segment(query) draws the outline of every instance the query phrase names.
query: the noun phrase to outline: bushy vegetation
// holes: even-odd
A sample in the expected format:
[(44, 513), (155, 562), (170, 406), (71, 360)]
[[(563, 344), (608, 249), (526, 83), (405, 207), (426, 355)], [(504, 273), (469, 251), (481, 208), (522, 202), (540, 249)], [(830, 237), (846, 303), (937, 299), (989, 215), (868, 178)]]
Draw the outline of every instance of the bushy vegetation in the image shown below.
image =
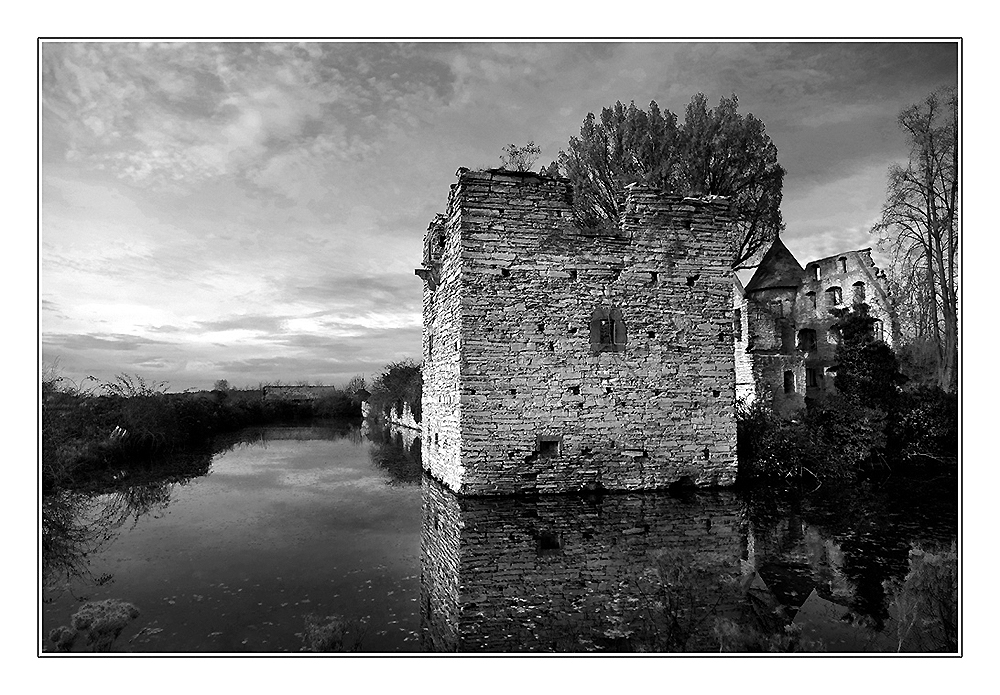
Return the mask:
[(374, 379), (369, 400), (372, 413), (388, 418), (393, 411), (397, 417), (402, 415), (404, 404), (409, 406), (416, 422), (421, 422), (422, 378), (420, 365), (408, 359), (389, 364), (383, 373)]
[(897, 652), (958, 652), (958, 588), (959, 584), (957, 547), (953, 544), (952, 548), (927, 551), (921, 548), (914, 548), (910, 551), (909, 564), (910, 570), (903, 581), (894, 584), (895, 593), (892, 608), (897, 620)]
[(762, 397), (751, 405), (739, 404), (737, 408), (740, 475), (743, 480), (758, 478), (787, 478), (809, 475), (819, 481), (848, 478), (861, 471), (916, 463), (929, 460), (948, 462), (956, 460), (958, 441), (958, 396), (930, 387), (905, 388), (906, 378), (892, 349), (882, 341), (875, 340), (872, 328), (875, 322), (864, 303), (841, 311), (835, 328), (842, 337), (837, 351), (836, 390), (820, 402), (810, 403), (800, 418), (785, 420), (777, 417)]
[(133, 604), (117, 599), (106, 600), (86, 603), (73, 615), (69, 626), (60, 626), (50, 632), (49, 639), (56, 651), (71, 651), (80, 638), (84, 639), (87, 650), (95, 652), (109, 652), (113, 650), (114, 644), (127, 626), (139, 616), (140, 612)]
[(50, 490), (102, 469), (202, 447), (216, 435), (251, 426), (325, 418), (360, 417), (360, 401), (357, 395), (346, 390), (337, 390), (321, 398), (301, 401), (265, 397), (263, 389), (233, 390), (220, 381), (213, 392), (166, 393), (164, 384), (145, 381), (140, 377), (121, 375), (111, 382), (101, 385), (89, 379), (81, 386), (53, 376), (43, 379), (41, 396), (42, 408), (42, 438), (41, 475), (44, 490)]

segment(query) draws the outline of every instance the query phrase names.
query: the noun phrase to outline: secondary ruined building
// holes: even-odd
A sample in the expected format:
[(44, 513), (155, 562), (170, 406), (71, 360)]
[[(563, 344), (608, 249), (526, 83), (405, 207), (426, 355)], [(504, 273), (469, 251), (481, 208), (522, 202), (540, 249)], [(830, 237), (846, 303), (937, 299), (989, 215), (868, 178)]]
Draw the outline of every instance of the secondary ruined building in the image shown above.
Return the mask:
[(733, 320), (736, 370), (736, 396), (748, 401), (763, 397), (779, 415), (791, 416), (801, 411), (809, 399), (820, 400), (835, 389), (835, 356), (840, 334), (832, 328), (839, 318), (833, 312), (860, 303), (868, 304), (870, 315), (876, 318), (875, 337), (893, 345), (891, 305), (885, 292), (883, 275), (873, 262), (870, 249), (845, 252), (810, 262), (803, 268), (779, 239), (773, 243), (745, 288), (735, 280)]
[(700, 485), (732, 484), (736, 476), (732, 286), (727, 247), (728, 202), (718, 198), (683, 198), (635, 185), (621, 194), (624, 213), (618, 229), (583, 230), (574, 223), (569, 180), (528, 173), (459, 170), (444, 216), (440, 214), (427, 229), (422, 267), (415, 272), (423, 279), (423, 457), (425, 469), (455, 492), (472, 495), (573, 491), (583, 489), (655, 489), (684, 480)]

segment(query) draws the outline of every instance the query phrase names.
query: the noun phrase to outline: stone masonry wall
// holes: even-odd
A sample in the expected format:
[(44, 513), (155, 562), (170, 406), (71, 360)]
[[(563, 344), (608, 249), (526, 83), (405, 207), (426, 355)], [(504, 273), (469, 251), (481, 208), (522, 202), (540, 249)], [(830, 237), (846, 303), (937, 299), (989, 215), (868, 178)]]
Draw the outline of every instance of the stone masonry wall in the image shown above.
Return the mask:
[[(895, 343), (891, 306), (883, 287), (883, 276), (871, 258), (870, 250), (850, 251), (807, 263), (803, 282), (796, 299), (795, 319), (798, 327), (816, 331), (816, 349), (804, 354), (805, 367), (815, 369), (818, 377), (817, 385), (807, 388), (807, 396), (817, 399), (834, 388), (835, 374), (826, 370), (836, 362), (837, 339), (831, 328), (838, 320), (831, 310), (850, 307), (857, 299), (869, 305), (870, 315), (882, 321), (884, 341), (891, 346)], [(835, 303), (829, 290), (834, 287), (840, 288), (840, 303)], [(855, 296), (859, 282), (864, 296)]]
[[(620, 230), (582, 231), (573, 223), (569, 181), (525, 174), (462, 171), (452, 190), (447, 214), (429, 228), (425, 268), (440, 267), (439, 285), (425, 280), (424, 299), (424, 466), (452, 489), (467, 495), (570, 491), (597, 485), (610, 489), (658, 489), (684, 478), (702, 486), (735, 481), (734, 359), (732, 341), (732, 284), (725, 247), (729, 205), (723, 200), (682, 199), (635, 186), (625, 193), (625, 215)], [(628, 334), (624, 350), (593, 353), (591, 321), (595, 311), (619, 310)], [(444, 236), (440, 261), (433, 259), (434, 239)]]
[(462, 210), (454, 202), (457, 186), (453, 184), (448, 207), (448, 216), (439, 216), (428, 228), (425, 242), (424, 269), (428, 275), (423, 282), (422, 399), (422, 437), (425, 467), (432, 458), (434, 462), (433, 473), (454, 490), (461, 486), (463, 477), (461, 454), (460, 405), (460, 361), (459, 357), (463, 274), (460, 227)]
[(756, 387), (753, 374), (752, 356), (749, 350), (749, 322), (747, 301), (742, 290), (734, 281), (733, 292), (733, 314), (735, 377), (735, 394), (737, 402), (750, 403), (755, 399)]
[[(688, 612), (677, 618), (694, 622), (712, 610), (721, 615), (734, 606), (736, 597), (721, 587), (743, 572), (748, 547), (740, 524), (738, 500), (730, 493), (700, 494), (685, 501), (665, 494), (611, 495), (591, 499), (575, 496), (524, 498), (460, 498), (426, 476), (423, 485), (423, 519), (421, 543), (421, 626), (426, 651), (497, 652), (530, 651), (583, 651), (606, 644), (617, 628), (631, 631), (642, 641), (643, 629), (664, 629), (668, 622), (662, 606), (656, 606), (657, 564), (662, 563), (669, 574), (678, 562), (685, 564), (671, 588), (671, 597)], [(713, 620), (709, 616), (686, 648), (690, 651), (719, 648), (712, 634)]]

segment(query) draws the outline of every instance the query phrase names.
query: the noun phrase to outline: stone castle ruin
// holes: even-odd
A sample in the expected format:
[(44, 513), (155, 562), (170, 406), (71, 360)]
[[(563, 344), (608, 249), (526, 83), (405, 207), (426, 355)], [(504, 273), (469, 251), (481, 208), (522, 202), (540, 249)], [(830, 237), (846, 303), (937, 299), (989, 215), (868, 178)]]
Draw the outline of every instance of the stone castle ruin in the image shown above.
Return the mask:
[(870, 315), (876, 319), (874, 337), (892, 346), (895, 341), (891, 304), (884, 288), (884, 276), (873, 262), (870, 249), (845, 252), (807, 263), (804, 269), (779, 239), (772, 244), (745, 288), (734, 278), (734, 324), (736, 372), (736, 397), (748, 403), (761, 398), (780, 416), (791, 417), (800, 412), (809, 400), (820, 401), (835, 389), (835, 356), (839, 341), (839, 332), (833, 328), (838, 319), (834, 312), (860, 303), (868, 304)]
[(733, 284), (727, 248), (728, 202), (718, 197), (686, 198), (635, 185), (622, 192), (622, 223), (616, 229), (580, 229), (574, 222), (570, 181), (531, 173), (459, 170), (446, 210), (427, 229), (422, 267), (415, 272), (423, 279), (423, 462), (429, 473), (457, 493), (471, 495), (562, 492), (595, 489), (624, 490), (658, 489), (683, 481), (703, 486), (731, 484), (736, 476), (736, 446)]

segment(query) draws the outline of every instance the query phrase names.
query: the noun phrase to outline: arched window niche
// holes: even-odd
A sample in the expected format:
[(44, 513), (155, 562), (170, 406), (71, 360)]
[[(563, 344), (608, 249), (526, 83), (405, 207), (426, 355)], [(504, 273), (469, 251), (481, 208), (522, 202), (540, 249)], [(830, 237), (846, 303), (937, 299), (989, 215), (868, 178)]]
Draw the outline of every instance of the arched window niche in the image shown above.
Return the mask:
[(613, 307), (596, 307), (592, 314), (590, 325), (590, 341), (592, 353), (596, 355), (602, 352), (624, 352), (626, 347), (627, 339), (626, 327), (620, 309)]

